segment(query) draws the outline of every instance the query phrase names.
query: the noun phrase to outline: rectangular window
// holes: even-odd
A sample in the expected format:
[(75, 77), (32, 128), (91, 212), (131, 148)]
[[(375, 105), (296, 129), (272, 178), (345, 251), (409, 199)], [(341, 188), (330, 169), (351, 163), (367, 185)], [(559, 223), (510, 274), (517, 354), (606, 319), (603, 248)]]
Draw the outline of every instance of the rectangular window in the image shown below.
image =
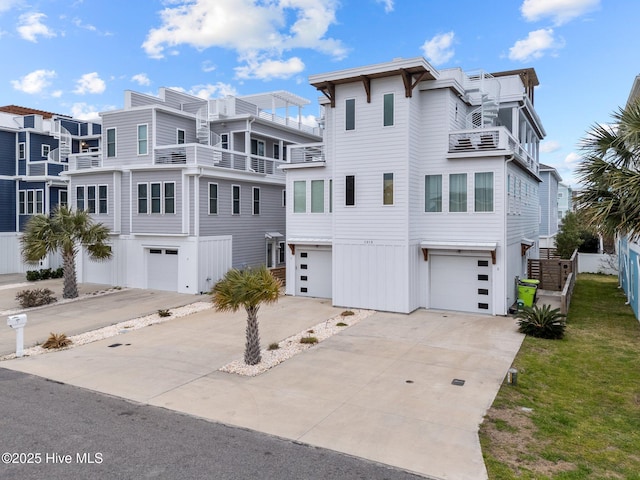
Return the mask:
[(240, 207), (241, 207), (240, 202), (241, 199), (240, 194), (240, 186), (236, 185), (232, 185), (232, 214), (235, 215), (240, 215), (241, 210)]
[(355, 130), (355, 99), (347, 99), (345, 102), (345, 130)]
[(394, 205), (394, 177), (393, 173), (384, 173), (383, 176), (383, 205)]
[(144, 214), (148, 213), (148, 186), (146, 183), (138, 184), (138, 214)]
[(229, 135), (225, 133), (220, 135), (220, 147), (224, 149), (229, 149)]
[(48, 156), (50, 152), (50, 145), (44, 144), (41, 147), (41, 156), (44, 157), (48, 157)]
[(493, 172), (485, 172), (483, 173), (475, 173), (475, 212), (493, 212)]
[(311, 213), (324, 213), (324, 180), (311, 180)]
[(148, 145), (147, 133), (148, 135), (148, 126), (145, 124), (137, 126), (137, 135), (138, 151), (138, 155), (146, 155), (148, 152), (147, 143)]
[(333, 194), (333, 186), (332, 179), (329, 179), (329, 210), (330, 214), (332, 212)]
[(185, 130), (181, 129), (177, 129), (177, 139), (176, 143), (179, 144), (184, 144), (185, 142)]
[(34, 190), (27, 190), (27, 214), (32, 215), (34, 212)]
[(44, 213), (44, 191), (42, 190), (36, 190), (35, 193), (35, 213), (40, 214)]
[(22, 215), (26, 214), (26, 191), (20, 189), (19, 194), (19, 214)]
[(175, 182), (165, 182), (164, 185), (164, 212), (162, 213), (169, 214), (175, 214)]
[(306, 213), (306, 181), (294, 181), (294, 213)]
[(394, 93), (387, 93), (389, 94), (384, 94), (383, 99), (383, 111), (384, 109), (383, 118), (383, 126), (390, 126), (394, 125)]
[(280, 157), (280, 145), (278, 144), (274, 144), (273, 147), (273, 158), (275, 159), (279, 159)]
[(259, 215), (260, 213), (260, 188), (256, 187), (253, 187), (252, 191), (253, 209), (253, 215)]
[(218, 214), (218, 184), (212, 183), (208, 184), (209, 205), (209, 209), (208, 211), (209, 215), (214, 215)]
[(463, 174), (450, 174), (449, 179), (449, 212), (467, 212), (467, 173)]
[(285, 257), (286, 253), (285, 246), (285, 242), (279, 242), (278, 251), (278, 263), (282, 264), (285, 263), (286, 259)]
[(107, 185), (100, 185), (98, 188), (98, 214), (108, 214), (108, 208)]
[(106, 134), (107, 140), (106, 139), (107, 147), (107, 157), (116, 157), (116, 128), (110, 128), (106, 130)]
[(150, 183), (151, 195), (151, 213), (161, 213), (161, 183)]
[(349, 175), (345, 177), (345, 206), (355, 206), (355, 175)]
[(26, 157), (26, 145), (24, 142), (20, 142), (18, 145), (18, 159), (25, 159)]
[(85, 210), (85, 187), (83, 186), (77, 186), (76, 189), (76, 208), (79, 212)]
[(425, 175), (425, 212), (442, 212), (442, 175)]
[(87, 189), (87, 211), (90, 213), (95, 213), (96, 211), (96, 187), (94, 186), (88, 186)]
[(68, 205), (68, 194), (67, 190), (60, 190), (59, 193), (59, 199), (58, 206), (61, 207), (67, 207)]
[(282, 207), (286, 207), (286, 189), (283, 189), (282, 192)]
[(251, 153), (252, 155), (265, 156), (265, 142), (260, 140), (252, 139), (251, 142)]

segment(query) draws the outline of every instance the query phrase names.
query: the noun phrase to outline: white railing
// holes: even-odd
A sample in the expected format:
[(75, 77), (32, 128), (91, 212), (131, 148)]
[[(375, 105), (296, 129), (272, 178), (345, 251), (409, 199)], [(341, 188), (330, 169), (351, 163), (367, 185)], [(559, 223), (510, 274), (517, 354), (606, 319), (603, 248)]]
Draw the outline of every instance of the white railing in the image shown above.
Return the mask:
[(278, 124), (287, 126), (304, 132), (313, 134), (318, 136), (322, 135), (321, 131), (319, 127), (314, 127), (303, 123), (292, 118), (285, 118), (266, 111), (259, 111), (258, 117)]
[(87, 153), (73, 154), (69, 156), (70, 170), (82, 170), (94, 168), (98, 168), (102, 166), (102, 156), (101, 152), (93, 152), (91, 153)]
[(325, 161), (324, 143), (313, 143), (309, 144), (287, 145), (288, 159), (289, 163), (321, 162)]
[(68, 169), (68, 165), (65, 163), (46, 161), (40, 161), (36, 162), (28, 162), (27, 164), (28, 168), (27, 173), (28, 176), (55, 176), (59, 175), (62, 171), (66, 171)]
[(528, 153), (524, 146), (513, 137), (505, 126), (480, 129), (458, 130), (449, 134), (449, 153), (457, 153), (476, 154), (480, 152), (489, 152), (497, 150), (502, 150), (515, 154), (532, 171), (537, 174), (538, 172), (538, 165), (534, 158)]

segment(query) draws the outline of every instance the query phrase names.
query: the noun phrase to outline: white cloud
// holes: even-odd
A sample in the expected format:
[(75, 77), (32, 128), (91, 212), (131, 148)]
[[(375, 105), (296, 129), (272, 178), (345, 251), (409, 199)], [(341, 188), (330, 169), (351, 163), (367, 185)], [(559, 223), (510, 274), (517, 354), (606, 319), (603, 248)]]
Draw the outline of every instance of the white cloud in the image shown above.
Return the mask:
[(375, 0), (379, 3), (382, 3), (384, 6), (385, 12), (388, 13), (392, 12), (394, 9), (394, 0)]
[(435, 65), (439, 65), (448, 61), (453, 57), (455, 52), (452, 46), (454, 41), (455, 35), (453, 31), (450, 32), (436, 35), (431, 39), (426, 41), (421, 47), (427, 60)]
[(43, 90), (51, 84), (50, 80), (56, 76), (56, 72), (53, 70), (47, 70), (41, 69), (32, 72), (26, 75), (19, 80), (11, 80), (14, 89), (30, 94), (38, 94), (43, 92)]
[(62, 90), (56, 90), (51, 93), (52, 98), (53, 97), (56, 98), (60, 98), (62, 96), (63, 92)]
[(97, 72), (92, 72), (83, 75), (76, 83), (76, 88), (73, 92), (77, 94), (82, 95), (89, 93), (94, 94), (99, 94), (104, 92), (106, 88), (105, 82), (98, 76)]
[(9, 10), (15, 6), (19, 5), (21, 2), (21, 0), (0, 0), (0, 13)]
[(547, 141), (543, 141), (540, 145), (540, 152), (545, 153), (552, 153), (560, 149), (561, 147), (560, 143), (556, 141), (552, 140), (545, 140)]
[(564, 42), (555, 38), (553, 29), (550, 28), (546, 29), (542, 29), (530, 32), (525, 40), (518, 40), (509, 51), (509, 59), (520, 61), (528, 61), (532, 59), (536, 59), (541, 57), (548, 51), (554, 52), (564, 46)]
[(97, 107), (83, 102), (74, 103), (71, 108), (71, 115), (75, 118), (81, 120), (94, 120), (99, 119), (99, 112), (97, 109)]
[(201, 67), (204, 72), (211, 72), (215, 70), (216, 70), (216, 66), (210, 61), (208, 60), (204, 60), (206, 61), (202, 62), (202, 67)]
[(73, 21), (74, 25), (78, 26), (77, 27), (85, 29), (91, 31), (97, 31), (96, 27), (90, 24), (87, 24), (83, 23), (81, 19), (77, 18), (76, 17)]
[(45, 14), (37, 12), (32, 12), (30, 13), (22, 14), (19, 18), (19, 24), (17, 30), (22, 38), (32, 42), (37, 43), (37, 36), (48, 37), (56, 37), (55, 33), (41, 22), (48, 17)]
[(272, 59), (261, 60), (253, 58), (247, 59), (245, 66), (235, 68), (237, 78), (244, 79), (260, 79), (264, 80), (276, 78), (283, 79), (289, 78), (303, 71), (305, 66), (301, 59), (297, 57), (293, 57), (285, 61), (281, 60), (270, 60)]
[[(168, 54), (176, 53), (175, 47), (186, 45), (202, 50), (212, 47), (220, 47), (236, 51), (241, 62), (257, 57), (292, 66), (292, 60), (281, 60), (283, 52), (298, 48), (306, 48), (330, 55), (336, 59), (343, 59), (348, 52), (340, 41), (326, 36), (329, 27), (336, 22), (335, 14), (339, 0), (184, 0), (174, 1), (160, 13), (162, 22), (159, 27), (150, 30), (142, 46), (149, 57), (161, 58)], [(255, 70), (254, 65), (247, 64), (245, 68), (249, 72)]]
[(560, 25), (584, 14), (594, 10), (599, 7), (600, 0), (524, 0), (521, 8), (521, 12), (524, 18), (529, 21), (536, 21), (545, 18), (551, 18), (556, 25)]
[(150, 85), (151, 81), (145, 73), (140, 73), (135, 75), (130, 79), (133, 81), (137, 83), (142, 86), (146, 86)]
[(188, 90), (182, 87), (170, 87), (171, 89), (183, 92), (204, 99), (218, 98), (230, 95), (234, 96), (239, 95), (233, 86), (219, 82), (215, 84), (209, 84), (195, 85)]
[(574, 152), (570, 152), (565, 158), (564, 163), (570, 165), (570, 166), (574, 165), (582, 160), (582, 157), (578, 154)]

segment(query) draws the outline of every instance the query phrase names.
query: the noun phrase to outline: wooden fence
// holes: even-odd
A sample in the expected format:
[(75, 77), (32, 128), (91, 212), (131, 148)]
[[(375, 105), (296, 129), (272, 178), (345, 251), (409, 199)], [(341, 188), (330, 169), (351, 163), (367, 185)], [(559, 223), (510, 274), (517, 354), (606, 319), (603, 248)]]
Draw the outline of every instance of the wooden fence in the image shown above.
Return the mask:
[[(559, 258), (537, 259), (528, 259), (528, 279), (536, 279), (540, 281), (539, 288), (543, 290), (558, 291), (563, 291), (568, 278), (573, 272), (576, 276), (578, 271), (577, 264), (577, 249), (569, 260), (564, 260)], [(550, 256), (549, 252), (545, 252), (546, 255)]]
[(277, 267), (273, 268), (270, 268), (270, 272), (271, 272), (273, 276), (281, 280), (283, 286), (287, 285), (286, 284), (286, 267)]

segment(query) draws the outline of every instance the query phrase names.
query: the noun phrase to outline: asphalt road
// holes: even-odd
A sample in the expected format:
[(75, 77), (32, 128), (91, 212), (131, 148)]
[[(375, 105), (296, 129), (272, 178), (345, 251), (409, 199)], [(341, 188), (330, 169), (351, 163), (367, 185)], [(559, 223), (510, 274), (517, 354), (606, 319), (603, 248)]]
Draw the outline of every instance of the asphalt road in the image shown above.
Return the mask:
[(25, 480), (46, 478), (51, 480), (72, 479), (231, 479), (298, 480), (302, 479), (415, 480), (422, 477), (331, 451), (304, 445), (260, 433), (214, 423), (155, 407), (142, 405), (33, 376), (0, 368), (0, 478)]

